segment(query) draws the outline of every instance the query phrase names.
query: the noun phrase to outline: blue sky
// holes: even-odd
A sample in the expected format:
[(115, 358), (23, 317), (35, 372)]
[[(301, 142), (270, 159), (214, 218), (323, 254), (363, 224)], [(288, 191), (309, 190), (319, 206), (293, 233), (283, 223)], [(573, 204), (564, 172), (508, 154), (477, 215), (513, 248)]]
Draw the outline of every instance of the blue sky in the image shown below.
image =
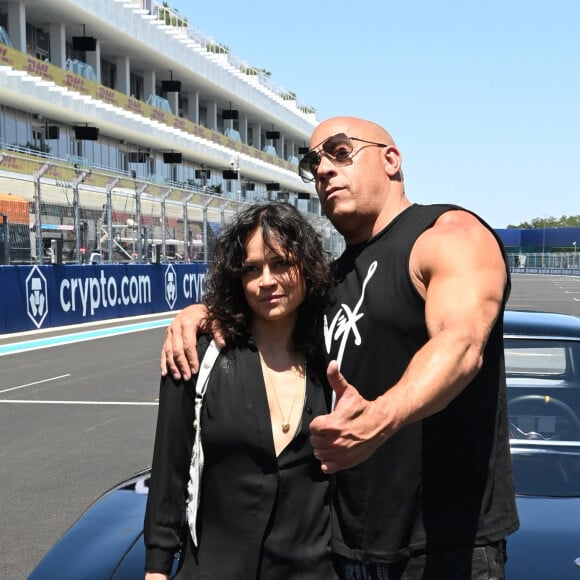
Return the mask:
[(248, 64), (271, 71), (275, 83), (298, 94), (298, 98), (317, 109), (319, 120), (342, 114), (360, 116), (380, 123), (391, 133), (402, 152), (408, 198), (417, 203), (452, 202), (473, 210), (496, 228), (544, 217), (580, 214), (580, 0), (403, 0), (344, 0), (283, 3), (260, 0), (209, 2), (190, 0), (169, 0), (169, 5), (178, 9), (191, 25), (227, 47)]

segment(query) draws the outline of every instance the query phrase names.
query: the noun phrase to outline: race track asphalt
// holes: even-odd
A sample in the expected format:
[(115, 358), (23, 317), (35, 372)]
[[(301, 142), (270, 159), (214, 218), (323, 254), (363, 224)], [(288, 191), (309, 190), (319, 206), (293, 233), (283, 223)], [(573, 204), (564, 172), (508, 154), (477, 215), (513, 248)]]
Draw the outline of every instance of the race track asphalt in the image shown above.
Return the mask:
[[(142, 319), (130, 319), (90, 326), (93, 331), (113, 327), (113, 334), (97, 338), (84, 336), (57, 346), (36, 345), (36, 349), (6, 354), (9, 346), (36, 339), (49, 339), (81, 332), (90, 328), (61, 329), (14, 336), (0, 335), (0, 454), (2, 499), (0, 506), (0, 578), (19, 580), (26, 578), (43, 555), (94, 499), (120, 480), (150, 464), (156, 419), (159, 378), (159, 353), (165, 326), (154, 326), (156, 319), (168, 320), (166, 315)], [(514, 275), (512, 293), (507, 307), (519, 310), (543, 310), (580, 316), (580, 278), (556, 276)], [(122, 332), (127, 324), (145, 321), (145, 329)]]

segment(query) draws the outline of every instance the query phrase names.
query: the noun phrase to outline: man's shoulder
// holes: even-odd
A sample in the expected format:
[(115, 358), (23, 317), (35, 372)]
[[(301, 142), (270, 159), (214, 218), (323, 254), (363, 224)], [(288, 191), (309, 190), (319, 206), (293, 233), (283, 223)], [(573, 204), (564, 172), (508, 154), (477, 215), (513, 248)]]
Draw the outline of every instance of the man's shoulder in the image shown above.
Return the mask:
[(431, 227), (424, 231), (415, 244), (412, 259), (417, 260), (425, 266), (445, 262), (448, 267), (448, 260), (454, 256), (465, 268), (465, 260), (475, 263), (472, 258), (474, 254), (479, 256), (484, 255), (503, 268), (502, 245), (493, 228), (475, 213), (462, 208), (457, 208), (443, 213), (437, 218)]
[(463, 207), (453, 204), (431, 204), (429, 205), (418, 206), (419, 210), (424, 212), (434, 218), (430, 228), (428, 228), (423, 234), (428, 237), (431, 235), (453, 235), (463, 231), (475, 230), (476, 231), (493, 231), (490, 225), (486, 223), (484, 219), (474, 212)]
[(441, 253), (448, 255), (455, 251), (459, 253), (469, 247), (477, 247), (479, 252), (482, 248), (489, 248), (499, 245), (492, 229), (470, 212), (459, 210), (444, 213), (434, 222), (432, 226), (424, 231), (418, 239), (415, 245), (415, 250), (441, 256)]
[(446, 203), (430, 204), (420, 204), (414, 203), (398, 216), (402, 226), (405, 227), (409, 224), (414, 224), (421, 229), (425, 230), (433, 227), (438, 224), (453, 220), (456, 215), (472, 215), (477, 218), (473, 213), (458, 205)]

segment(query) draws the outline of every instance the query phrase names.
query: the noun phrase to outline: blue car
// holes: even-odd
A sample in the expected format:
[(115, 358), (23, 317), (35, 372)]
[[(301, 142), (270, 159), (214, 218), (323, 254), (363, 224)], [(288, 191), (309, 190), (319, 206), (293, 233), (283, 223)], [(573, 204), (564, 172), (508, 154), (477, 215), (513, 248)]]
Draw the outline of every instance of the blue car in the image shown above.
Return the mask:
[[(520, 530), (508, 538), (507, 580), (580, 580), (580, 318), (556, 314), (510, 311), (505, 314), (504, 327), (510, 434), (518, 508), (521, 522)], [(30, 576), (30, 580), (79, 580), (101, 579), (126, 580), (143, 578), (145, 553), (143, 538), (143, 523), (150, 471), (144, 470), (104, 494), (80, 517), (47, 554)]]
[[(145, 548), (143, 537), (143, 526), (146, 504), (150, 469), (146, 469), (119, 484), (96, 500), (78, 519), (44, 557), (29, 577), (29, 580), (106, 580), (131, 580), (144, 578)], [(174, 573), (178, 562), (176, 553)]]
[(557, 314), (518, 312), (507, 312), (504, 329), (511, 448), (521, 529), (509, 538), (506, 577), (510, 580), (580, 580), (580, 318)]

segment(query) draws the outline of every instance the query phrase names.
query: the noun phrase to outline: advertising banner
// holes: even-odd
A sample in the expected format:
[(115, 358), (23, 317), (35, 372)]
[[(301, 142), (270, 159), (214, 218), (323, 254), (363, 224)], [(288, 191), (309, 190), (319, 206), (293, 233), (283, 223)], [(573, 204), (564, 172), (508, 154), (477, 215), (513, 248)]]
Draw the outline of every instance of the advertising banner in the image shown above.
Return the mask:
[(179, 310), (190, 304), (200, 302), (203, 294), (207, 263), (193, 263), (192, 264), (124, 265), (58, 265), (36, 266), (0, 266), (0, 334), (18, 332), (125, 317)]

